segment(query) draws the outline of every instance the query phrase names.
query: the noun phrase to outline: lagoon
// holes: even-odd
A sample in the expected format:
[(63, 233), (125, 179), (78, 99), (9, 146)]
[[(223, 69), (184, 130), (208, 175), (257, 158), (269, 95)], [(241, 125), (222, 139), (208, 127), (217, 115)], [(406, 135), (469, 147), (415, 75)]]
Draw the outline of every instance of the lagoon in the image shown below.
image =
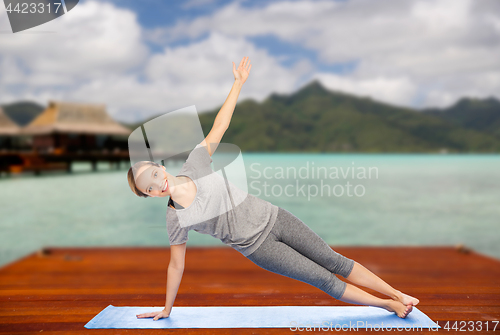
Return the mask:
[[(476, 251), (500, 259), (500, 155), (362, 154), (242, 153), (249, 193), (288, 210), (301, 219), (330, 245), (405, 245), (454, 245), (462, 243)], [(146, 199), (135, 196), (130, 190), (126, 178), (127, 168), (124, 164), (120, 170), (109, 170), (107, 165), (98, 166), (99, 172), (90, 173), (90, 164), (78, 163), (73, 166), (74, 173), (46, 173), (39, 176), (1, 177), (0, 182), (0, 267), (45, 246), (169, 246), (165, 220), (167, 198)], [(188, 246), (224, 246), (222, 242), (210, 236), (190, 231)], [(280, 169), (291, 173), (279, 176)], [(337, 169), (337, 178), (332, 172)]]

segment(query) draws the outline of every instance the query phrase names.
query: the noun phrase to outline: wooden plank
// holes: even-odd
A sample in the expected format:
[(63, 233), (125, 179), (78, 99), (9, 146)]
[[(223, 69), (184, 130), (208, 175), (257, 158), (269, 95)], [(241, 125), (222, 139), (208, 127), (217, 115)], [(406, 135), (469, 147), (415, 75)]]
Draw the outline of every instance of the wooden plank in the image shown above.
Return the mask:
[[(42, 333), (87, 334), (88, 330), (82, 327), (92, 318), (110, 304), (117, 306), (163, 306), (165, 299), (166, 272), (171, 249), (159, 247), (129, 248), (98, 247), (94, 248), (49, 248), (27, 256), (0, 269), (0, 334)], [(498, 260), (474, 253), (461, 253), (450, 247), (336, 247), (336, 251), (361, 263), (398, 289), (418, 297), (421, 301), (418, 307), (443, 327), (445, 321), (489, 321), (500, 320), (500, 264)], [(228, 247), (189, 247), (186, 256), (186, 266), (182, 282), (174, 306), (212, 306), (349, 305), (336, 300), (311, 285), (261, 269), (242, 255)], [(92, 330), (92, 333), (113, 334), (132, 333), (136, 334), (167, 333), (198, 334), (281, 334), (288, 329), (242, 329), (125, 330)], [(378, 292), (367, 291), (381, 297)]]

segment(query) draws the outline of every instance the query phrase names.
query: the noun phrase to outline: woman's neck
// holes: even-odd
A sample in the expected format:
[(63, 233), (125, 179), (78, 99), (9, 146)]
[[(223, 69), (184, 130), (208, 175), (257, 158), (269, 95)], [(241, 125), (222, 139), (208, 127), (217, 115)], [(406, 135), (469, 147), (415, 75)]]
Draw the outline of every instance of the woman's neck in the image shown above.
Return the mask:
[(175, 193), (171, 194), (170, 198), (178, 204), (181, 204), (191, 200), (192, 195), (190, 191), (190, 183), (192, 182), (190, 178), (182, 176), (178, 176), (180, 177), (176, 177), (175, 186)]

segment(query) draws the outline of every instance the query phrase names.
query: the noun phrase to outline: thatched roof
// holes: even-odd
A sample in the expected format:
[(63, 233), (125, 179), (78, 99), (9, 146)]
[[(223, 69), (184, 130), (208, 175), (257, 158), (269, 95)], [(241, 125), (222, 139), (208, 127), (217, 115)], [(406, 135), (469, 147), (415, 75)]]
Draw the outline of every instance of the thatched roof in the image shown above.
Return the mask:
[(20, 127), (6, 115), (2, 108), (0, 106), (0, 135), (16, 135), (20, 133)]
[(40, 134), (47, 134), (55, 132), (70, 133), (77, 133), (111, 135), (129, 135), (132, 131), (121, 125), (110, 117), (106, 111), (104, 103), (98, 105), (50, 101), (48, 107), (21, 131), (24, 133), (33, 135)]

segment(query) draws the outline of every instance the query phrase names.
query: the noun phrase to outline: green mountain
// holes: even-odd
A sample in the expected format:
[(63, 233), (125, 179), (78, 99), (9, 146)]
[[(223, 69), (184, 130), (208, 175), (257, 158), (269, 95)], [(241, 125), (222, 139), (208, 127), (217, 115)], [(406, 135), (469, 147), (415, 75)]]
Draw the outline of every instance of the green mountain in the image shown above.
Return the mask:
[[(429, 113), (423, 113), (409, 108), (397, 107), (369, 99), (327, 90), (318, 82), (314, 81), (293, 94), (287, 95), (273, 94), (261, 103), (251, 100), (243, 101), (237, 105), (230, 126), (221, 141), (238, 145), (242, 151), (324, 152), (437, 152), (443, 150), (450, 152), (500, 152), (500, 140), (490, 134), (466, 128)], [(201, 123), (206, 135), (210, 130), (219, 108), (207, 113), (200, 114)]]
[(10, 118), (17, 124), (20, 126), (24, 126), (31, 122), (34, 118), (40, 114), (45, 108), (37, 103), (25, 101), (20, 101), (22, 102), (17, 102), (9, 104), (3, 105), (1, 106), (6, 114)]
[(463, 98), (451, 107), (444, 109), (427, 109), (423, 111), (429, 114), (437, 116), (462, 127), (488, 133), (500, 138), (500, 101), (492, 97), (487, 99), (479, 99)]
[[(221, 142), (233, 143), (239, 146), (242, 151), (251, 152), (279, 151), (286, 152), (399, 152), (403, 153), (416, 152), (500, 152), (500, 102), (492, 98), (483, 100), (463, 99), (448, 109), (427, 109), (421, 112), (410, 108), (394, 106), (367, 98), (363, 98), (343, 93), (327, 90), (317, 81), (313, 81), (296, 92), (288, 95), (272, 94), (265, 100), (260, 103), (250, 99), (238, 103), (232, 117), (231, 124)], [(27, 101), (4, 106), (6, 113), (16, 122), (21, 125), (27, 124), (43, 110), (42, 106)], [(220, 107), (198, 115), (205, 135), (209, 132)], [(126, 125), (132, 130), (156, 116), (140, 122)]]

